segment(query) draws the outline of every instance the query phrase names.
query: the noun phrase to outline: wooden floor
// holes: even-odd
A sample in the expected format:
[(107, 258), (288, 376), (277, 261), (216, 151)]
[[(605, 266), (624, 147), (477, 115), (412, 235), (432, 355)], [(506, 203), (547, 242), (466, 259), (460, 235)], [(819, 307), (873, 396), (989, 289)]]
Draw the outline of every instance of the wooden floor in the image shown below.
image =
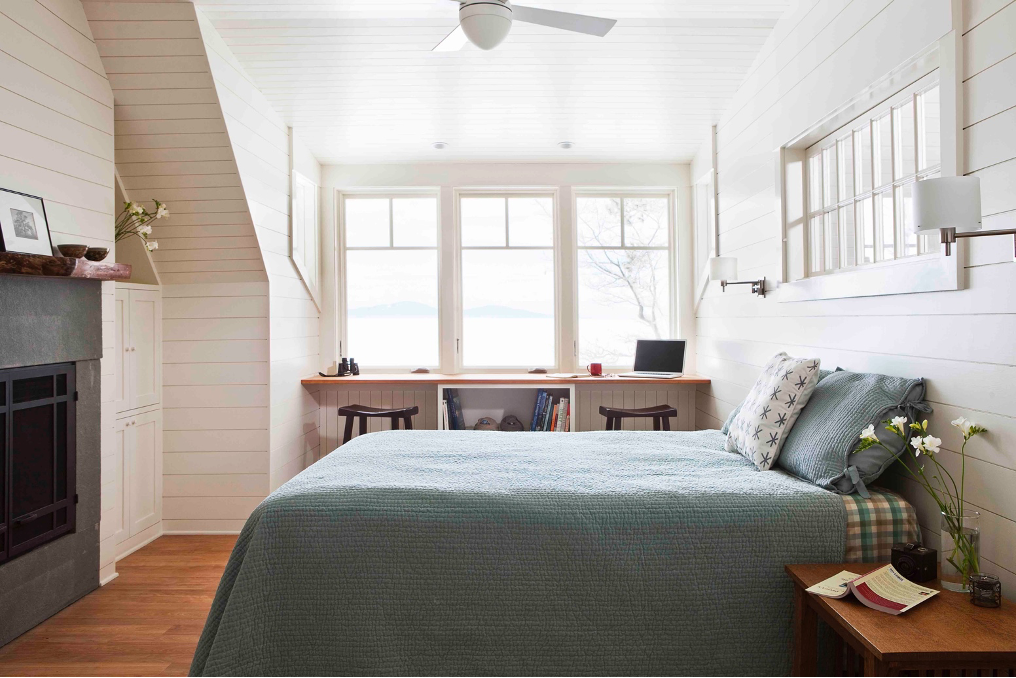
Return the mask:
[(188, 672), (195, 648), (220, 578), (236, 538), (232, 536), (164, 536), (117, 563), (119, 577), (25, 634), (0, 650), (0, 675), (103, 676), (183, 676)]

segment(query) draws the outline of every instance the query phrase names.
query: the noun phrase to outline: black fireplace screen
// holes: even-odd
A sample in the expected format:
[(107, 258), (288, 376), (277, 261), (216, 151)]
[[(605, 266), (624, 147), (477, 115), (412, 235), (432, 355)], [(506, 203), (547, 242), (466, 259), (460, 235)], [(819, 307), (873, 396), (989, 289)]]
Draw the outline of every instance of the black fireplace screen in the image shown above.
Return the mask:
[(0, 479), (0, 535), (2, 539), (1, 562), (25, 553), (64, 534), (75, 531), (75, 369), (72, 363), (0, 371)]

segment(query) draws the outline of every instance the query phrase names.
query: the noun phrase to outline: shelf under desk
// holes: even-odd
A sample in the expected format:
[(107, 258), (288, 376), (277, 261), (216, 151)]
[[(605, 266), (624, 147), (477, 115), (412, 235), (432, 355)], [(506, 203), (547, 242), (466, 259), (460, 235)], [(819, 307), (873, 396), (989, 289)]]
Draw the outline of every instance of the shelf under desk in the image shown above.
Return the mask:
[[(573, 404), (572, 431), (604, 430), (607, 422), (599, 413), (600, 405), (630, 408), (667, 404), (676, 408), (679, 415), (671, 420), (673, 430), (695, 430), (696, 393), (700, 385), (709, 384), (709, 379), (691, 375), (676, 379), (639, 379), (615, 377), (593, 378), (564, 378), (525, 374), (403, 374), (369, 374), (340, 378), (313, 377), (302, 380), (305, 390), (318, 402), (320, 422), (321, 449), (330, 451), (337, 448), (342, 438), (341, 422), (336, 410), (343, 406), (357, 404), (375, 407), (402, 407), (416, 405), (421, 411), (413, 419), (414, 429), (440, 430), (440, 395), (449, 388), (467, 392), (464, 408), (474, 420), (481, 414), (500, 417), (506, 413), (515, 414), (526, 426), (531, 422), (532, 404), (539, 389), (554, 391), (558, 397), (568, 393)], [(625, 420), (624, 428), (652, 430), (651, 420)], [(389, 429), (389, 424), (381, 420), (370, 420), (370, 432)]]

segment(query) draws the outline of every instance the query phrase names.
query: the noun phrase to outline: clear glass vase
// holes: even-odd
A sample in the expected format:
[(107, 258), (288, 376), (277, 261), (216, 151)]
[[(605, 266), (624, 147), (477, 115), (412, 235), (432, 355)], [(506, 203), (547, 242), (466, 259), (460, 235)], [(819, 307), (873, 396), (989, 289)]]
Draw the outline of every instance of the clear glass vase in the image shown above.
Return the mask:
[(966, 511), (960, 516), (943, 512), (941, 518), (941, 547), (939, 551), (939, 575), (943, 589), (952, 591), (968, 593), (970, 589), (969, 575), (979, 572), (980, 542), (979, 511)]

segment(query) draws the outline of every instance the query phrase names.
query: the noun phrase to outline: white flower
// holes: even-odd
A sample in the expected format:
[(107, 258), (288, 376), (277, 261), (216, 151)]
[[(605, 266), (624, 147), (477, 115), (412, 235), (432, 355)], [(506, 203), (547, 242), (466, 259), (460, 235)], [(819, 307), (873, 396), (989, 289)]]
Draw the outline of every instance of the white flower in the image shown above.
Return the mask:
[(927, 453), (937, 454), (940, 450), (941, 440), (932, 436), (928, 436), (924, 438), (923, 443), (924, 448)]
[(145, 224), (139, 228), (138, 232), (144, 236), (147, 236), (151, 234), (153, 229), (149, 224)]
[(908, 421), (906, 417), (898, 416), (899, 417), (894, 417), (891, 421), (892, 426), (900, 433), (904, 435), (906, 434), (907, 421)]
[(910, 444), (914, 448), (915, 452), (915, 456), (920, 456), (921, 452), (925, 452), (925, 440), (918, 436), (912, 438)]
[(169, 212), (168, 207), (164, 204), (160, 204), (158, 207), (157, 212), (155, 216), (156, 219), (160, 219), (169, 216)]
[(970, 431), (974, 424), (963, 417), (960, 417), (950, 423), (954, 426), (959, 429), (965, 437), (969, 437)]
[(136, 202), (131, 202), (128, 206), (128, 213), (135, 215), (139, 215), (143, 213), (144, 209), (142, 205)]
[(875, 434), (874, 429), (874, 425), (869, 425), (861, 431), (860, 437), (862, 440), (869, 439), (877, 442), (878, 440)]
[(146, 247), (149, 252), (150, 252), (154, 251), (158, 249), (158, 242), (154, 241), (149, 241), (147, 242), (146, 243)]

